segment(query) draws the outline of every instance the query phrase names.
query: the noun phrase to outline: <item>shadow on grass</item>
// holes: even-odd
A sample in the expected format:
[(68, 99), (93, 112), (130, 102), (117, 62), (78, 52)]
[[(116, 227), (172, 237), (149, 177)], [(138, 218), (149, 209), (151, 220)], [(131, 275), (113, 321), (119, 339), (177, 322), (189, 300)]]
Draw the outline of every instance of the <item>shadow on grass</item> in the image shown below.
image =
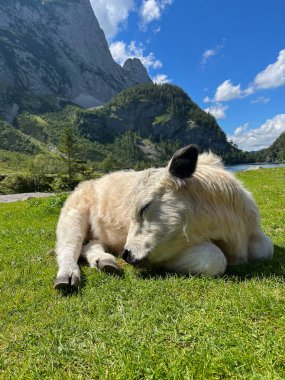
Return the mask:
[[(236, 266), (228, 267), (225, 275), (221, 277), (224, 281), (229, 282), (231, 281), (236, 282), (240, 282), (252, 279), (260, 279), (276, 277), (283, 279), (285, 279), (285, 248), (275, 245), (274, 248), (274, 258), (270, 261), (258, 261)], [(136, 277), (146, 280), (160, 280), (170, 276), (183, 277), (187, 278), (189, 276), (169, 271), (164, 270), (160, 268), (136, 268)], [(81, 271), (81, 280), (79, 288), (75, 289), (70, 287), (60, 290), (61, 295), (65, 297), (76, 295), (83, 289), (84, 289), (88, 282), (87, 277), (83, 271)], [(105, 275), (120, 277), (126, 276), (123, 270), (120, 273), (107, 274)], [(85, 260), (80, 259), (79, 262), (80, 267), (88, 266)]]
[(274, 255), (272, 261), (259, 261), (251, 262), (247, 264), (236, 266), (228, 267), (225, 278), (228, 281), (243, 281), (254, 278), (259, 279), (278, 277), (285, 280), (285, 248), (274, 244)]
[[(58, 290), (59, 293), (64, 297), (68, 297), (73, 295), (77, 295), (82, 291), (80, 290), (84, 289), (88, 282), (88, 280), (86, 274), (81, 269), (80, 274), (80, 278), (81, 276), (79, 287), (77, 288), (70, 286), (70, 285)], [(105, 275), (109, 276), (120, 277), (124, 277), (124, 275), (125, 275), (123, 270), (120, 270), (122, 271), (111, 273), (106, 273), (105, 271)], [(89, 267), (88, 263), (82, 258), (80, 257), (78, 261), (78, 264), (80, 268), (85, 267)], [(93, 270), (97, 271), (95, 270), (97, 269), (92, 269)]]
[[(222, 278), (226, 281), (232, 281), (237, 282), (255, 278), (258, 279), (277, 277), (285, 279), (285, 248), (275, 245), (274, 248), (274, 255), (272, 261), (256, 261), (241, 265), (228, 267), (225, 274)], [(152, 268), (148, 269), (143, 269), (143, 268), (139, 270), (138, 276), (143, 279), (161, 279), (172, 275), (182, 277), (189, 277), (186, 275), (178, 274), (170, 271), (166, 271), (162, 269), (156, 269)]]

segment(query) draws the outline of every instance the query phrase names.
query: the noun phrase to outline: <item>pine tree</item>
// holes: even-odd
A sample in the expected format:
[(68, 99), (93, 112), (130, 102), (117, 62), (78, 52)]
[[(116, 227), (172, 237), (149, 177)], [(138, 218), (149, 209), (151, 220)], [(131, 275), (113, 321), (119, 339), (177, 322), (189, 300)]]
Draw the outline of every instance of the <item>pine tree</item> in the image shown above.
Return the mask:
[(77, 161), (79, 158), (79, 145), (78, 141), (79, 135), (77, 131), (73, 128), (65, 127), (61, 133), (59, 149), (63, 153), (63, 157), (66, 161), (68, 170), (69, 184), (71, 186), (74, 180), (74, 176), (76, 172), (77, 166)]

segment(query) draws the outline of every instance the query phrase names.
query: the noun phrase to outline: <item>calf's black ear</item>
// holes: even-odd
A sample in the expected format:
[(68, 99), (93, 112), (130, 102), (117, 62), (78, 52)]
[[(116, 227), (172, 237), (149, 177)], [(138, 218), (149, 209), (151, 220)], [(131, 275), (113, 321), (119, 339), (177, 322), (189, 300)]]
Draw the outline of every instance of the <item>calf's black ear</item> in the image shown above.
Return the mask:
[(173, 156), (169, 164), (168, 169), (171, 175), (177, 177), (181, 179), (185, 179), (191, 177), (194, 172), (196, 168), (198, 156), (198, 150), (197, 146), (193, 145), (189, 145), (182, 148), (177, 151)]

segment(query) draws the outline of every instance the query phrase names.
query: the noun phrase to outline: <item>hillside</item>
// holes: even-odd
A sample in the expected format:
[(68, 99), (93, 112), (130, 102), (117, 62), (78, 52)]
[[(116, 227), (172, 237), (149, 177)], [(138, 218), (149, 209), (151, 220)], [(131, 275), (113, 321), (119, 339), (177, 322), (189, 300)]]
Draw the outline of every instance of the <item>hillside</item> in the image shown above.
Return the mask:
[(78, 131), (82, 139), (89, 144), (93, 144), (94, 149), (100, 150), (100, 146), (110, 147), (127, 133), (131, 136), (136, 136), (138, 145), (143, 154), (150, 150), (150, 160), (160, 155), (160, 149), (162, 142), (177, 146), (193, 143), (198, 145), (201, 151), (210, 149), (226, 158), (232, 155), (236, 155), (240, 152), (227, 142), (226, 136), (217, 123), (214, 117), (199, 108), (181, 88), (167, 84), (162, 85), (146, 84), (124, 90), (104, 106), (91, 110), (85, 110), (79, 107), (69, 105), (61, 111), (36, 115), (25, 112), (18, 116), (15, 122), (15, 127), (22, 132), (35, 138), (46, 144), (58, 145), (63, 127), (72, 127)]
[(14, 128), (8, 124), (0, 120), (0, 149), (7, 150), (15, 152), (20, 152), (29, 154), (34, 155), (39, 153), (44, 150), (44, 146), (38, 140), (34, 139), (31, 135), (27, 135), (18, 130)]
[[(0, 192), (5, 193), (28, 191), (54, 191), (72, 189), (78, 182), (91, 177), (95, 177), (114, 170), (133, 168), (139, 170), (147, 167), (164, 165), (178, 148), (187, 144), (198, 144), (200, 151), (211, 150), (221, 156), (226, 164), (245, 162), (265, 161), (265, 157), (273, 157), (279, 149), (284, 152), (284, 135), (279, 138), (267, 152), (255, 153), (243, 152), (228, 142), (226, 136), (217, 123), (214, 117), (199, 108), (181, 88), (167, 84), (163, 85), (148, 84), (137, 86), (123, 91), (104, 106), (88, 110), (69, 104), (59, 111), (35, 114), (26, 111), (19, 114), (12, 125), (0, 121), (0, 148), (5, 149), (0, 154), (5, 160), (0, 168)], [(28, 153), (30, 158), (24, 157), (19, 168), (15, 165), (18, 154)], [(7, 156), (10, 151), (11, 157)]]
[(285, 161), (285, 132), (283, 132), (275, 141), (271, 146), (255, 153), (256, 159), (258, 161), (274, 162), (277, 161)]
[(115, 95), (125, 88), (141, 83), (152, 82), (140, 60), (128, 60), (122, 68), (112, 58), (104, 33), (100, 27), (92, 8), (89, 0), (46, 0), (42, 1), (28, 0), (0, 0), (0, 114), (8, 121), (12, 121), (17, 114), (24, 110), (36, 111), (61, 108), (65, 102), (71, 102), (84, 107), (96, 106), (107, 102)]

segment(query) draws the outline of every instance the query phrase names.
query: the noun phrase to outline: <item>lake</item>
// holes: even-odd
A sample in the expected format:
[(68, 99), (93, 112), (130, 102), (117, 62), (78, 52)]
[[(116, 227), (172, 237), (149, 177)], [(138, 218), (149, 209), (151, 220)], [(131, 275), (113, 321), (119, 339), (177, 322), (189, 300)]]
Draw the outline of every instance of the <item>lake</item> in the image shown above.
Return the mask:
[(277, 164), (261, 163), (255, 164), (257, 163), (250, 163), (248, 164), (242, 164), (226, 166), (226, 169), (232, 172), (237, 172), (244, 171), (252, 167), (256, 166), (264, 168), (273, 168), (285, 166), (285, 164)]

